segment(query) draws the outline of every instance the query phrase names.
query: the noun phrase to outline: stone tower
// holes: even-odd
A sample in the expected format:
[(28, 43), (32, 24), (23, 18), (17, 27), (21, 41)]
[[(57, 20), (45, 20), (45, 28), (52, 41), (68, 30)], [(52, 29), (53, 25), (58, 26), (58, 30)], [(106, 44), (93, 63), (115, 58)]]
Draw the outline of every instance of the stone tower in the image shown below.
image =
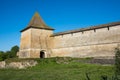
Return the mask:
[(39, 58), (50, 57), (51, 49), (52, 39), (50, 37), (53, 33), (53, 31), (54, 29), (46, 25), (38, 13), (37, 11), (32, 18), (30, 22), (27, 27), (22, 30), (21, 31), (21, 40), (20, 45), (19, 58)]

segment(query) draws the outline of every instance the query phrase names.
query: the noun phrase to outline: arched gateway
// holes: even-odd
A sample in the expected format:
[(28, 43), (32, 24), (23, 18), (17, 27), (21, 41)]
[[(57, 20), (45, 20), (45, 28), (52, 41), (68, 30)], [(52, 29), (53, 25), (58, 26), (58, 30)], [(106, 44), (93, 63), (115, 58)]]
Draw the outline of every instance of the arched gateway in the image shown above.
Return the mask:
[(72, 30), (63, 32), (55, 33), (53, 33), (54, 29), (46, 25), (38, 13), (37, 11), (34, 16), (32, 18), (30, 22), (27, 27), (22, 30), (21, 31), (21, 39), (19, 54), (19, 58), (39, 58), (58, 57), (78, 57), (82, 58), (86, 57), (105, 58), (114, 58), (114, 50), (120, 43), (120, 22), (115, 22), (101, 25), (88, 27), (83, 29)]
[(45, 51), (41, 50), (43, 51), (40, 51), (40, 58), (45, 58)]

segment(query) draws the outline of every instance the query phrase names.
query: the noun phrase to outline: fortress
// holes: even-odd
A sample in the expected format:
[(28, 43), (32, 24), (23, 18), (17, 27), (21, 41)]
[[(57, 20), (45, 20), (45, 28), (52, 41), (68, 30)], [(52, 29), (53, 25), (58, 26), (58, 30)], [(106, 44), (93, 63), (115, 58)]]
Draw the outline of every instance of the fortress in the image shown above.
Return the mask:
[(54, 29), (46, 25), (42, 19), (41, 19), (40, 15), (36, 12), (32, 18), (29, 24), (25, 29), (21, 30), (21, 36), (20, 49), (18, 54), (19, 58), (39, 58), (58, 57), (86, 57), (105, 58), (113, 58), (114, 56), (114, 49), (120, 45), (120, 22), (117, 22), (106, 24), (96, 26), (88, 27), (90, 28), (85, 28), (74, 30), (63, 32), (57, 33), (53, 33)]

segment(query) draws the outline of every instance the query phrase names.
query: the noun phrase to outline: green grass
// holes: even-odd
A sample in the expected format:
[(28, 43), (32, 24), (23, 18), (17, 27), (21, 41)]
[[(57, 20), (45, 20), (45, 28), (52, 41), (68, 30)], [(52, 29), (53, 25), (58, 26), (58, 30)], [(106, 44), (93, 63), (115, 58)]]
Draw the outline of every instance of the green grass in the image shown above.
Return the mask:
[(90, 64), (77, 62), (73, 61), (77, 59), (67, 58), (51, 58), (49, 59), (34, 59), (37, 60), (39, 64), (38, 64), (35, 66), (30, 68), (24, 69), (1, 69), (0, 72), (0, 80), (87, 80), (85, 74), (88, 73), (91, 79), (92, 80), (100, 80), (100, 76), (102, 75), (106, 75), (110, 77), (113, 75), (114, 71), (113, 66), (106, 66), (95, 64)]

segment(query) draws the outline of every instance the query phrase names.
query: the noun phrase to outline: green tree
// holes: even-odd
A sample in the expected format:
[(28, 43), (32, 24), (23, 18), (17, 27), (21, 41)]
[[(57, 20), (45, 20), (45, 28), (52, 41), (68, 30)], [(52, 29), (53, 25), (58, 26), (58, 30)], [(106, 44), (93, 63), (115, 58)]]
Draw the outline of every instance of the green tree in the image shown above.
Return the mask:
[(2, 61), (9, 58), (13, 58), (17, 56), (18, 55), (16, 55), (19, 50), (19, 47), (17, 46), (13, 46), (10, 51), (5, 51), (7, 52), (0, 51), (0, 61)]
[(11, 49), (10, 54), (10, 58), (16, 57), (17, 55), (18, 50), (19, 52), (19, 48), (16, 44), (16, 46), (13, 46)]
[(3, 60), (4, 52), (2, 51), (0, 51), (0, 61), (3, 61), (4, 59)]
[(9, 58), (11, 52), (9, 51), (6, 52), (0, 51), (0, 61), (2, 61), (8, 58)]

